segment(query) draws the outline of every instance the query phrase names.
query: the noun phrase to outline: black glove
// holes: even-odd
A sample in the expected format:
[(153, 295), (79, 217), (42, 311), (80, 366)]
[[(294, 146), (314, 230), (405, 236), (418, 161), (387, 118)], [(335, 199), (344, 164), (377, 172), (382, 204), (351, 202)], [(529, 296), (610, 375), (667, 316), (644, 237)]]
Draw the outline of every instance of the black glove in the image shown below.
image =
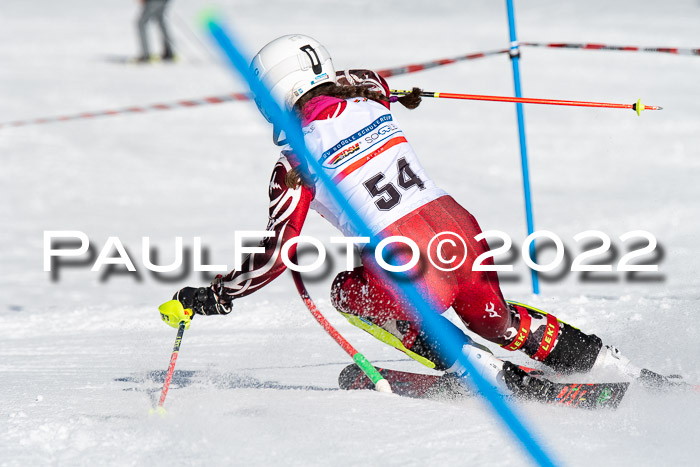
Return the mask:
[(186, 308), (192, 309), (197, 314), (208, 315), (223, 314), (227, 314), (231, 312), (232, 308), (232, 302), (224, 303), (220, 303), (219, 298), (211, 287), (202, 287), (198, 288), (186, 287), (177, 292), (172, 298), (178, 301)]

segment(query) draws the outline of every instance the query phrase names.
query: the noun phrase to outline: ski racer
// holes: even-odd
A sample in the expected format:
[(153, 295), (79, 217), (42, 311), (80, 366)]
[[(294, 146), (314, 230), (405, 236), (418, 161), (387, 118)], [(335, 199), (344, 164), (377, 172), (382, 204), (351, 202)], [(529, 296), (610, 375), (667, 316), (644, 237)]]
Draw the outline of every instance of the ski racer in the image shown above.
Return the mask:
[[(424, 170), (390, 108), (397, 101), (412, 110), (420, 104), (420, 89), (400, 98), (390, 97), (388, 85), (377, 73), (367, 70), (336, 71), (328, 51), (317, 41), (305, 35), (287, 35), (269, 42), (254, 58), (250, 67), (268, 87), (280, 104), (299, 115), (307, 147), (352, 206), (378, 237), (405, 236), (418, 244), (421, 258), (428, 258), (431, 238), (442, 232), (456, 233), (463, 241), (442, 242), (442, 258), (466, 256), (466, 261), (456, 270), (444, 271), (424, 261), (410, 271), (413, 283), (439, 314), (452, 307), (470, 331), (510, 351), (518, 350), (559, 372), (587, 372), (594, 368), (611, 366), (631, 378), (664, 379), (659, 375), (635, 366), (615, 348), (604, 344), (598, 336), (585, 333), (544, 311), (504, 299), (496, 272), (472, 271), (473, 259), (490, 249), (485, 240), (474, 240), (481, 230), (475, 218), (432, 180)], [(269, 222), (266, 229), (276, 234), (261, 243), (266, 252), (244, 256), (242, 267), (216, 279), (209, 287), (185, 287), (172, 297), (199, 315), (230, 314), (234, 300), (259, 290), (286, 270), (281, 258), (281, 245), (299, 235), (310, 207), (350, 238), (358, 235), (346, 214), (334, 203), (328, 191), (290, 146), (285, 146), (273, 169), (269, 187)], [(457, 356), (422, 329), (421, 320), (410, 313), (397, 292), (396, 284), (380, 269), (370, 247), (361, 250), (362, 266), (338, 274), (331, 287), (332, 304), (352, 323), (429, 367), (463, 376), (465, 370), (457, 361)], [(441, 317), (463, 345), (461, 351), (494, 388), (506, 395), (540, 390), (519, 366), (495, 358), (486, 348), (478, 345), (445, 318)], [(407, 263), (411, 255), (395, 250), (398, 265)], [(273, 140), (281, 146), (279, 129), (273, 129)]]
[(163, 44), (163, 52), (160, 58), (164, 61), (173, 61), (175, 58), (172, 48), (172, 41), (168, 29), (165, 15), (165, 11), (170, 0), (141, 0), (142, 6), (142, 10), (137, 23), (140, 46), (141, 46), (141, 54), (136, 60), (137, 63), (147, 63), (151, 61), (150, 51), (147, 28), (147, 23), (153, 20), (156, 21), (161, 33)]

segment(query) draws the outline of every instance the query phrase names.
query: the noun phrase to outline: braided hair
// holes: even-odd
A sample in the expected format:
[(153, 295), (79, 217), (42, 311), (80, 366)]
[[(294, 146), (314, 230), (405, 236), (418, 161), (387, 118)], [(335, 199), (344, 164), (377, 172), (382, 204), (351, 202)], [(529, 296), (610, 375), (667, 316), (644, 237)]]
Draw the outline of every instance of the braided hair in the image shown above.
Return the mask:
[[(299, 99), (295, 105), (296, 110), (301, 113), (305, 105), (312, 99), (319, 96), (328, 96), (343, 99), (348, 99), (357, 97), (369, 99), (382, 104), (393, 102), (395, 101), (383, 93), (364, 86), (359, 86), (339, 85), (335, 83), (326, 83), (310, 90)], [(396, 98), (396, 101), (400, 103), (408, 109), (415, 109), (420, 105), (422, 90), (414, 86), (411, 93)]]

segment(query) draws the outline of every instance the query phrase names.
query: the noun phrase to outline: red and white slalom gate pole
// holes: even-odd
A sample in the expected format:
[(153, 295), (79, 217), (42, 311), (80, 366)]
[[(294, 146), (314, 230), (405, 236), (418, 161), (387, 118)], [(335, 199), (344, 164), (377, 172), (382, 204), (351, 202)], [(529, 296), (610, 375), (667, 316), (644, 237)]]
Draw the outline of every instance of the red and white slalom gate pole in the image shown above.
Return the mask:
[(519, 42), (523, 46), (535, 47), (558, 48), (595, 50), (627, 51), (664, 53), (682, 55), (700, 55), (700, 48), (684, 48), (654, 47), (626, 46), (592, 43), (555, 43), (533, 42)]

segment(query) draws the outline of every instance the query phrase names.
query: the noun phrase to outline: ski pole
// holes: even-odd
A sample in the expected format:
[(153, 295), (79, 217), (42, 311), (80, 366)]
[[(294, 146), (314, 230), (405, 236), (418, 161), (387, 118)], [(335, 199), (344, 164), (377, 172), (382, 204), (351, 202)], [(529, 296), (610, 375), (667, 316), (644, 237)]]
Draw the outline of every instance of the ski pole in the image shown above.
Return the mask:
[[(640, 98), (636, 103), (630, 104), (625, 104), (581, 101), (548, 99), (526, 98), (521, 98), (502, 96), (479, 95), (433, 92), (422, 91), (421, 96), (425, 97), (486, 101), (525, 103), (532, 104), (558, 105), (567, 106), (631, 109), (635, 111), (639, 116), (642, 110), (662, 110), (662, 107), (646, 105), (642, 104)], [(390, 90), (391, 94), (396, 95), (404, 95), (409, 94), (413, 91), (403, 90)]]
[(306, 306), (316, 320), (331, 337), (350, 355), (357, 365), (375, 385), (376, 390), (382, 392), (392, 392), (391, 386), (388, 382), (374, 367), (365, 356), (356, 350), (325, 318), (318, 309), (308, 293), (301, 276), (298, 271), (292, 271), (292, 275), (297, 289)]
[(173, 376), (175, 365), (178, 355), (183, 335), (186, 328), (186, 322), (182, 321), (179, 325), (169, 365), (158, 405), (155, 409), (150, 409), (149, 414), (157, 413), (164, 416), (166, 412), (163, 406)]

